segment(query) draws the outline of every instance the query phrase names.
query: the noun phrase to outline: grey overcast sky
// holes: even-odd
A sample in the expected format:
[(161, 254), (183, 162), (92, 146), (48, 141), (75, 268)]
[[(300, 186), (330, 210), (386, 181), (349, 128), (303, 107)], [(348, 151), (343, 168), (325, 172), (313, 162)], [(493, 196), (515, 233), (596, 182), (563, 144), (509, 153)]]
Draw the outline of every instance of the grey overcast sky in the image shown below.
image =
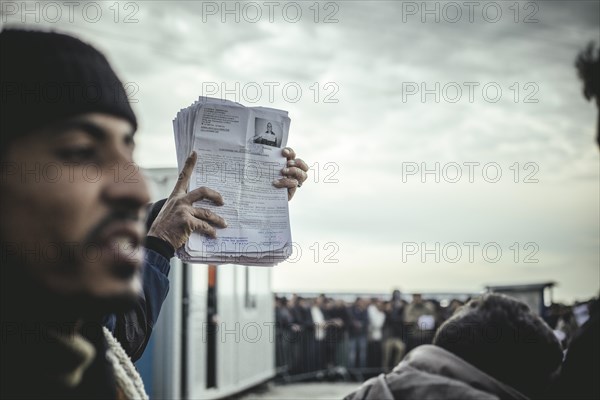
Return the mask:
[(278, 291), (389, 291), (397, 286), (404, 291), (478, 292), (487, 284), (556, 281), (555, 299), (569, 301), (598, 295), (600, 280), (599, 150), (594, 144), (597, 109), (584, 99), (574, 66), (575, 55), (591, 40), (600, 41), (599, 1), (507, 1), (439, 2), (381, 1), (213, 2), (109, 1), (69, 9), (62, 1), (54, 9), (43, 2), (2, 2), (2, 23), (8, 26), (26, 26), (70, 32), (103, 50), (129, 88), (140, 123), (136, 157), (142, 167), (175, 167), (176, 161), (171, 121), (179, 109), (188, 106), (200, 95), (223, 97), (249, 105), (264, 105), (288, 110), (292, 121), (289, 144), (313, 167), (309, 178), (290, 205), (293, 238), (300, 250), (292, 261), (274, 267), (273, 288)]

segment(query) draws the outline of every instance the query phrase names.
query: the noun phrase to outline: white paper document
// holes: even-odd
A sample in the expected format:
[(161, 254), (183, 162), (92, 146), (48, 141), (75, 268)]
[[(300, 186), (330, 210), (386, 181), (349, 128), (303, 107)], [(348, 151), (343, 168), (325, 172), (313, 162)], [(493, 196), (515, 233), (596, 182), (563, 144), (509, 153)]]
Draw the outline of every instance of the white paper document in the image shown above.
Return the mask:
[(248, 107), (226, 100), (202, 97), (192, 105), (179, 111), (173, 122), (179, 171), (181, 171), (188, 155), (194, 150), (198, 153), (198, 160), (190, 180), (189, 191), (203, 186), (221, 193), (225, 204), (219, 207), (206, 200), (194, 203), (195, 207), (205, 208), (223, 217), (228, 223), (227, 228), (217, 230), (217, 238), (213, 239), (198, 233), (192, 233), (187, 243), (176, 252), (183, 261), (207, 264), (234, 264), (272, 266), (288, 258), (291, 252), (291, 233), (289, 219), (287, 189), (273, 187), (273, 181), (282, 178), (281, 171), (287, 164), (282, 152), (287, 143), (290, 121), (287, 111), (261, 107)]

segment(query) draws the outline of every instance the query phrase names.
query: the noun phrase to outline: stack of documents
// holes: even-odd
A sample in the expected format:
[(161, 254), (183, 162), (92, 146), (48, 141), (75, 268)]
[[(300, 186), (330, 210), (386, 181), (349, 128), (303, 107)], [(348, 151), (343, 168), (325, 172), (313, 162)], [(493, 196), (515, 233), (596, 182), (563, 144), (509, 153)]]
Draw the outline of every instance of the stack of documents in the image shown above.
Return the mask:
[(213, 239), (199, 233), (192, 233), (187, 243), (176, 251), (180, 259), (188, 262), (208, 264), (235, 264), (265, 266), (272, 266), (290, 257), (292, 245), (289, 218), (287, 189), (273, 187), (273, 181), (282, 178), (281, 171), (287, 164), (281, 150), (287, 145), (290, 120), (286, 111), (262, 107), (248, 107), (226, 100), (202, 97), (192, 105), (179, 111), (173, 122), (178, 165), (180, 172), (191, 150), (197, 151), (198, 160), (190, 180), (188, 192), (202, 186), (220, 192), (224, 200), (224, 206), (217, 206), (206, 200), (196, 202), (193, 206), (208, 209), (224, 218), (228, 225), (226, 229), (217, 229), (217, 238)]

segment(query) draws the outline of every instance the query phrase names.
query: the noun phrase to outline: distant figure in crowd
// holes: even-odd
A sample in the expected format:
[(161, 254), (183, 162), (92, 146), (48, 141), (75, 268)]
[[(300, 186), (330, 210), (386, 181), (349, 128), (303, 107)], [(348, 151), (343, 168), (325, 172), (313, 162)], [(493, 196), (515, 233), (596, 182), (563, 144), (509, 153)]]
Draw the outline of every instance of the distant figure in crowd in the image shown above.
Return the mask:
[(452, 399), (470, 399), (474, 400), (548, 398), (550, 383), (560, 367), (562, 358), (562, 349), (550, 328), (523, 303), (507, 296), (495, 294), (488, 294), (469, 302), (439, 328), (432, 345), (423, 345), (410, 352), (392, 372), (366, 381), (358, 391), (347, 396), (346, 400)]
[(361, 298), (357, 298), (350, 310), (350, 320), (348, 346), (348, 366), (351, 368), (365, 368), (367, 364), (368, 327), (369, 321), (367, 310), (366, 301)]
[(381, 365), (382, 350), (383, 330), (386, 318), (383, 302), (379, 299), (373, 298), (367, 309), (369, 325), (368, 330), (368, 352), (367, 350), (368, 367), (373, 368), (379, 368)]
[(337, 300), (330, 300), (331, 306), (329, 313), (330, 323), (328, 324), (327, 335), (328, 357), (328, 362), (332, 367), (337, 366), (346, 365), (347, 359), (347, 355), (345, 349), (345, 334), (347, 330), (351, 325), (351, 317), (348, 309), (343, 300), (339, 299)]
[(426, 344), (431, 343), (435, 330), (435, 310), (433, 306), (430, 302), (424, 302), (421, 294), (415, 293), (412, 297), (412, 301), (405, 309), (404, 322), (409, 333), (407, 336), (408, 341), (407, 346), (407, 350), (409, 351), (422, 344)]
[(406, 341), (404, 325), (404, 303), (401, 297), (401, 292), (398, 290), (394, 290), (386, 311), (387, 314), (385, 324), (387, 336), (384, 342), (383, 349), (383, 355), (382, 366), (384, 371), (388, 371), (400, 362), (406, 350)]
[(276, 337), (276, 365), (287, 365), (290, 361), (290, 343), (294, 340), (293, 321), (292, 315), (288, 306), (288, 301), (286, 297), (280, 298), (275, 297), (276, 311), (276, 331), (275, 329)]
[(327, 322), (323, 312), (325, 297), (324, 295), (319, 295), (314, 301), (310, 309), (312, 319), (314, 326), (315, 360), (315, 364), (313, 368), (319, 370), (324, 368), (326, 363), (325, 354), (326, 349), (325, 345)]
[(296, 362), (298, 363), (293, 367), (294, 372), (305, 372), (314, 369), (316, 363), (314, 355), (315, 351), (314, 331), (315, 329), (314, 322), (312, 318), (311, 307), (309, 300), (303, 297), (299, 296), (296, 299), (296, 304), (293, 310), (294, 321), (299, 327), (299, 339), (297, 342), (298, 356)]

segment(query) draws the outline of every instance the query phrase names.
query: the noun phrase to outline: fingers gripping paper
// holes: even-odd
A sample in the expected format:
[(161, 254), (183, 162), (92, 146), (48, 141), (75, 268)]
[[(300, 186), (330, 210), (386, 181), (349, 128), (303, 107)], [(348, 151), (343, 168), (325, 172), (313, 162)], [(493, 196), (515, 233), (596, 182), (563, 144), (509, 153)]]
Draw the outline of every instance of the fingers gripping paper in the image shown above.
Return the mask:
[(271, 182), (282, 177), (280, 171), (287, 165), (281, 151), (287, 144), (290, 120), (286, 111), (262, 107), (245, 107), (232, 101), (202, 97), (192, 105), (179, 111), (173, 122), (179, 171), (183, 168), (187, 156), (194, 150), (198, 153), (198, 160), (190, 180), (188, 191), (201, 187), (206, 187), (221, 193), (225, 205), (218, 207), (206, 200), (194, 203), (195, 207), (205, 208), (223, 217), (228, 223), (227, 228), (217, 230), (217, 239), (193, 232), (187, 243), (176, 251), (183, 261), (210, 264), (224, 264), (228, 263), (263, 266), (272, 266), (288, 258), (291, 252), (291, 235), (289, 218), (287, 189), (275, 188)]

